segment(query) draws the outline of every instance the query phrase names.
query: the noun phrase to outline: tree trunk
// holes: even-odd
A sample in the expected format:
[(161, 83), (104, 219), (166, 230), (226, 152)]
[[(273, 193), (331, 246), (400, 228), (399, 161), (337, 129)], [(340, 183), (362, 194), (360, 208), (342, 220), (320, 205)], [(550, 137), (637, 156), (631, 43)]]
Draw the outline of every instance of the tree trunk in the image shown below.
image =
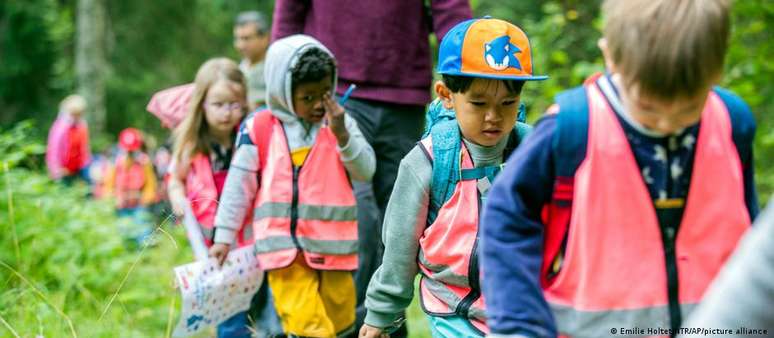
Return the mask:
[(105, 38), (105, 33), (107, 26), (107, 20), (105, 0), (78, 0), (77, 5), (76, 63), (77, 87), (78, 93), (84, 96), (88, 104), (86, 115), (89, 120), (90, 128), (93, 132), (98, 133), (104, 132), (106, 127), (105, 88), (105, 81), (107, 68)]

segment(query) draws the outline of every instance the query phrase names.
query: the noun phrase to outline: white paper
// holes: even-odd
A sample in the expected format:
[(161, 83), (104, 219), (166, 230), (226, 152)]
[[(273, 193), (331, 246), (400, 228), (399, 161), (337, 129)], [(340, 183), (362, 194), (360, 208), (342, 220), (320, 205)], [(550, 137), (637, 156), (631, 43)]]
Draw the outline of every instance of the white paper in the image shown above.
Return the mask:
[(194, 262), (174, 268), (178, 285), (182, 295), (181, 313), (179, 321), (172, 336), (179, 337), (186, 337), (222, 322), (239, 312), (245, 311), (249, 308), (251, 300), (263, 281), (264, 273), (259, 267), (252, 246), (247, 246), (230, 252), (227, 259), (222, 267), (218, 267), (215, 259)]

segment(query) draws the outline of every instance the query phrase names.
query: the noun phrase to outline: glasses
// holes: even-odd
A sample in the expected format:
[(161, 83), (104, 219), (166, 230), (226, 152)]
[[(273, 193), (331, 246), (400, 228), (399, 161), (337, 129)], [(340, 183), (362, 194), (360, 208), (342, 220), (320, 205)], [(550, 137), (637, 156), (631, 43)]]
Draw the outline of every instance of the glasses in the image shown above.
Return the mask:
[(233, 111), (240, 110), (240, 112), (243, 108), (243, 105), (241, 103), (237, 102), (205, 102), (205, 105), (217, 110), (222, 110)]

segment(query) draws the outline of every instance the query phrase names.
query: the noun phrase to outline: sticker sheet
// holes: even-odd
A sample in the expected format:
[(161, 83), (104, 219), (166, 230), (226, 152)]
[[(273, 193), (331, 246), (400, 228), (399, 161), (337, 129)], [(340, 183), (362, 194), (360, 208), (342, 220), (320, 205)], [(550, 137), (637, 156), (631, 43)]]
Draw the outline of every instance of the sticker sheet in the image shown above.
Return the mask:
[(181, 316), (173, 335), (177, 337), (186, 337), (222, 322), (239, 312), (245, 311), (249, 308), (251, 299), (263, 281), (264, 273), (259, 267), (252, 246), (247, 246), (230, 252), (222, 267), (218, 267), (214, 259), (186, 264), (175, 268), (177, 283), (182, 295)]

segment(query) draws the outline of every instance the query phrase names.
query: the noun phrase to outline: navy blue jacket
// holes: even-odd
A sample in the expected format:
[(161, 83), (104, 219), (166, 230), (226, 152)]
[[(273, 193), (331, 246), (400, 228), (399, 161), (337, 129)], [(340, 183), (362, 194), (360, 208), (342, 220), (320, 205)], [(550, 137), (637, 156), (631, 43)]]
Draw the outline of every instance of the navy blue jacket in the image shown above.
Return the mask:
[[(555, 337), (557, 333), (553, 318), (540, 286), (540, 272), (542, 260), (544, 235), (544, 225), (541, 220), (541, 212), (544, 206), (550, 202), (556, 178), (555, 140), (557, 132), (557, 115), (546, 115), (538, 122), (530, 136), (520, 145), (509, 159), (504, 170), (498, 176), (489, 194), (482, 218), (480, 263), (484, 274), (482, 286), (486, 301), (488, 324), (493, 334), (520, 335), (531, 337)], [(644, 135), (618, 115), (619, 119), (641, 170), (647, 166), (649, 178), (645, 180), (652, 197), (685, 198), (688, 189), (694, 152), (692, 150), (668, 152), (666, 161), (656, 159), (653, 150), (656, 145), (668, 147), (669, 143), (683, 140), (698, 135), (699, 124), (686, 129), (677, 136), (660, 138)], [(748, 107), (746, 113), (732, 121), (735, 130), (734, 139), (743, 167), (746, 203), (752, 220), (758, 214), (758, 208), (753, 176), (753, 158), (752, 145), (756, 126)], [(676, 161), (684, 164), (683, 174), (674, 179), (667, 164)], [(724, 95), (734, 95), (724, 90)], [(579, 154), (581, 160), (585, 155)]]

